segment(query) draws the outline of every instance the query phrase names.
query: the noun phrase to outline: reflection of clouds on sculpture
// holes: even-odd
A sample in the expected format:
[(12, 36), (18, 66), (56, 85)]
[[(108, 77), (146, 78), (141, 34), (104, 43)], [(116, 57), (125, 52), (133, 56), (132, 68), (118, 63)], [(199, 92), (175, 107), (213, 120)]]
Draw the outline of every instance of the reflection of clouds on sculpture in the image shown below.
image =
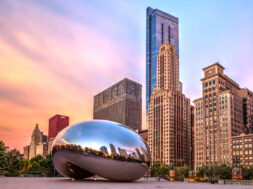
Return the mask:
[(62, 175), (74, 178), (84, 178), (96, 175), (112, 180), (121, 181), (128, 181), (135, 180), (144, 175), (148, 168), (150, 161), (150, 156), (148, 148), (146, 144), (138, 134), (125, 126), (114, 122), (101, 120), (94, 120), (80, 123), (66, 128), (58, 134), (53, 144), (52, 155), (54, 164), (56, 168)]

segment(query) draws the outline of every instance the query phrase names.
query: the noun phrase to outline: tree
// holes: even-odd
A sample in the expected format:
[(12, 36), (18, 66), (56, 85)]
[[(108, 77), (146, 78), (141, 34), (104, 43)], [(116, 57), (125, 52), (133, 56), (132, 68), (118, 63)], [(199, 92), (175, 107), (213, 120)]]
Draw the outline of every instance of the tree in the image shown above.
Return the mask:
[(151, 167), (151, 176), (160, 177), (166, 177), (164, 176), (169, 175), (169, 173), (170, 169), (168, 165), (164, 165), (157, 163), (155, 164)]
[(34, 161), (31, 163), (31, 166), (29, 170), (29, 173), (34, 174), (41, 174), (42, 170), (42, 168), (40, 164), (38, 162)]
[(0, 141), (0, 175), (4, 175), (6, 173), (8, 166), (8, 158), (6, 153), (9, 147), (7, 145), (6, 147), (3, 141)]
[(228, 165), (223, 165), (219, 166), (215, 165), (215, 166), (208, 167), (208, 166), (201, 167), (197, 173), (198, 178), (199, 177), (203, 177), (205, 176), (209, 178), (227, 179), (231, 179), (232, 177), (232, 171), (231, 167), (227, 166)]
[(221, 164), (220, 169), (219, 179), (232, 179), (232, 171), (231, 167), (230, 167), (226, 165), (222, 165)]
[(151, 168), (151, 176), (154, 177), (159, 175), (159, 171), (161, 164), (157, 163), (155, 163)]
[(26, 159), (22, 159), (20, 162), (21, 169), (21, 173), (27, 173), (28, 171), (28, 167), (30, 162), (28, 162), (30, 161)]
[(16, 149), (12, 149), (14, 150), (11, 150), (7, 152), (8, 166), (6, 174), (6, 176), (19, 176), (21, 172), (22, 168), (22, 162), (21, 164), (23, 157), (23, 155)]
[(198, 170), (197, 175), (197, 177), (204, 177), (205, 173), (204, 167), (202, 167)]
[(159, 177), (165, 177), (166, 175), (170, 175), (169, 174), (170, 169), (168, 165), (163, 165), (159, 167), (158, 174)]
[(189, 172), (190, 168), (189, 166), (182, 166), (180, 167), (176, 167), (174, 168), (176, 173), (176, 177), (179, 178), (185, 178), (189, 176)]
[(43, 172), (48, 176), (53, 177), (51, 176), (55, 176), (54, 173), (55, 175), (55, 171), (53, 163), (51, 156), (52, 155), (47, 155), (47, 157), (40, 162), (40, 164), (43, 168)]
[(242, 171), (243, 175), (243, 179), (252, 180), (253, 178), (253, 167), (249, 168), (250, 167), (245, 168), (245, 166)]
[(221, 166), (219, 166), (215, 165), (214, 167), (213, 165), (213, 177), (218, 178), (220, 177), (221, 170)]
[(38, 155), (36, 156), (32, 158), (31, 158), (30, 162), (33, 163), (34, 161), (40, 163), (40, 161), (42, 161), (44, 159), (42, 155)]

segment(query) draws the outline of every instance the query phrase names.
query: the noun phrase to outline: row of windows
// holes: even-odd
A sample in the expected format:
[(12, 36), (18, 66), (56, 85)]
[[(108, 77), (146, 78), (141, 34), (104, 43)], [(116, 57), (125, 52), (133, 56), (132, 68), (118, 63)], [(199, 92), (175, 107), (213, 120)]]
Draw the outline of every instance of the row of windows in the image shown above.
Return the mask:
[(199, 102), (198, 103), (197, 101), (196, 106), (201, 106), (202, 108), (203, 102), (201, 101)]
[(220, 100), (225, 99), (227, 99), (228, 95), (226, 94), (222, 95), (220, 95), (219, 98)]
[(205, 98), (212, 97), (212, 96), (216, 96), (216, 95), (215, 91), (213, 94), (205, 95)]
[(206, 103), (210, 102), (208, 103), (215, 102), (216, 102), (216, 98), (215, 96), (212, 100), (212, 98), (208, 99), (208, 97), (205, 101), (205, 103)]
[[(243, 155), (243, 151), (233, 151), (233, 155)], [(252, 152), (252, 150), (245, 150), (244, 153), (246, 155), (252, 155), (253, 150)]]
[[(233, 145), (233, 149), (242, 149), (242, 144), (238, 145)], [(253, 144), (246, 144), (245, 143), (244, 148), (252, 148), (253, 146)]]
[(204, 86), (206, 87), (215, 86), (216, 83), (215, 80), (211, 80), (213, 81), (205, 82)]

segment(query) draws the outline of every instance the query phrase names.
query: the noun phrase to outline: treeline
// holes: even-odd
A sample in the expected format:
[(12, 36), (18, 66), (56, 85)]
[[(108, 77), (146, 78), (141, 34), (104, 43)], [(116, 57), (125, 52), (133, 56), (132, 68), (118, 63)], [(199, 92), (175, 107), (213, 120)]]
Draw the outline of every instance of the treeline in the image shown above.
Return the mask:
[(0, 141), (0, 176), (27, 176), (31, 175), (46, 176), (55, 176), (59, 174), (54, 170), (54, 168), (53, 163), (51, 157), (51, 155), (49, 155), (45, 158), (44, 158), (40, 155), (37, 156), (29, 160), (24, 159), (22, 154), (16, 149), (14, 149), (10, 150), (8, 146), (5, 145), (3, 141)]
[[(197, 171), (197, 176), (200, 177), (204, 177), (220, 179), (232, 179), (232, 168), (228, 166), (224, 165), (220, 165), (222, 166), (210, 166), (212, 167), (205, 166), (199, 169), (198, 173)], [(253, 178), (253, 167), (242, 167), (242, 178), (246, 180), (252, 180)]]
[(170, 167), (167, 165), (165, 165), (157, 163), (152, 166), (151, 165), (150, 174), (153, 177), (166, 177), (170, 176), (170, 170), (175, 170), (175, 178), (181, 179), (190, 177), (189, 176), (189, 172), (191, 169), (191, 167), (189, 166), (174, 167)]
[[(228, 166), (224, 165), (220, 165), (222, 166), (212, 166), (210, 167), (206, 166), (199, 169), (194, 176), (196, 178), (220, 179), (232, 179), (232, 168)], [(175, 172), (175, 178), (178, 179), (189, 178), (189, 171), (192, 170), (191, 167), (187, 166), (175, 167), (170, 167), (167, 165), (158, 164), (154, 164), (151, 168), (150, 173), (151, 176), (158, 177), (169, 177), (170, 175), (170, 170), (174, 170)], [(253, 167), (249, 168), (242, 167), (242, 173), (243, 179), (248, 180), (249, 180), (253, 179)]]

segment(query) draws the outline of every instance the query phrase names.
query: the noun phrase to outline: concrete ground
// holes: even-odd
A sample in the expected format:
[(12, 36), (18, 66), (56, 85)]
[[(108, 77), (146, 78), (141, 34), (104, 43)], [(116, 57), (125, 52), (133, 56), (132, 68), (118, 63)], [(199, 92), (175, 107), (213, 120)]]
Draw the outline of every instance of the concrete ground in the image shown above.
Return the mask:
[(0, 177), (0, 189), (66, 189), (70, 188), (71, 189), (104, 189), (167, 189), (165, 188), (172, 189), (234, 189), (238, 188), (243, 189), (253, 189), (252, 185), (250, 186), (236, 185), (223, 185), (204, 183), (187, 183), (179, 182), (157, 181), (152, 181), (140, 180), (133, 182), (111, 182), (107, 180), (101, 179), (93, 180), (91, 179), (87, 180), (73, 181), (67, 178), (49, 178), (27, 177)]

